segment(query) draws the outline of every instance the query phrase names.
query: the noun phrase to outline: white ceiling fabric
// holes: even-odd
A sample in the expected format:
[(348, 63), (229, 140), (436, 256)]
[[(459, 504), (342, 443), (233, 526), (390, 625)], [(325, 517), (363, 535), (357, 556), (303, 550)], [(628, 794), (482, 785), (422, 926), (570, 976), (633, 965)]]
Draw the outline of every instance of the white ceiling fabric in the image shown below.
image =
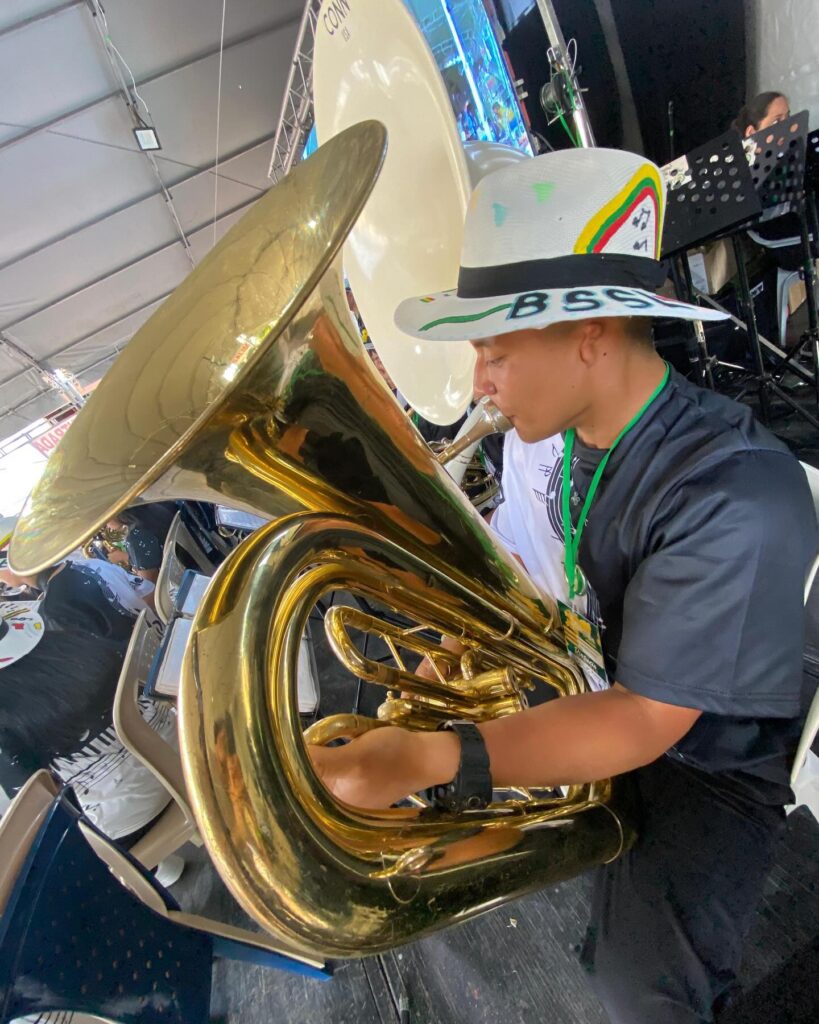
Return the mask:
[[(131, 118), (107, 59), (88, 0), (2, 0), (0, 14), (0, 333), (35, 358), (75, 373), (83, 384), (97, 379), (148, 316), (191, 270), (191, 263), (149, 160), (136, 146)], [(155, 159), (196, 263), (213, 244), (216, 119), (222, 0), (104, 0), (108, 34), (129, 65), (162, 143)], [(217, 227), (218, 238), (269, 185), (267, 168), (302, 7), (302, 0), (227, 0), (222, 76)], [(0, 440), (61, 404), (38, 376), (0, 344)]]

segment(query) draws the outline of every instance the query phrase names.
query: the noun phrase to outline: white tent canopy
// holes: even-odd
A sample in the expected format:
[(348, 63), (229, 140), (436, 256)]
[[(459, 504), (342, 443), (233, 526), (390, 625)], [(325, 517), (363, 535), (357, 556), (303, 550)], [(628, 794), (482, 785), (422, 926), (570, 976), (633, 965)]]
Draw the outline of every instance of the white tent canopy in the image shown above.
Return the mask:
[[(105, 0), (106, 27), (94, 14), (95, 0), (5, 0), (0, 7), (0, 224), (0, 339), (8, 339), (34, 358), (73, 373), (84, 384), (98, 378), (143, 322), (213, 245), (217, 103), (223, 0)], [(302, 6), (301, 0), (229, 0), (226, 6), (222, 71), (216, 236), (220, 236), (269, 185), (267, 167)], [(0, 343), (0, 440), (60, 405), (62, 400), (7, 346)], [(163, 148), (154, 155), (161, 180), (133, 136), (134, 122), (100, 36), (106, 34), (128, 64), (119, 68), (130, 87), (132, 74), (146, 107), (136, 104), (140, 116), (154, 125)]]

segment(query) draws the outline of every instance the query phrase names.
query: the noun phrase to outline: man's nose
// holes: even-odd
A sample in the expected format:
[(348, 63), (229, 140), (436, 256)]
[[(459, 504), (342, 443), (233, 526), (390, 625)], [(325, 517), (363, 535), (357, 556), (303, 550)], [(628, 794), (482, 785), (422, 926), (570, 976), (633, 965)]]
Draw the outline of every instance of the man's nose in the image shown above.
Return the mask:
[(496, 388), (491, 380), (486, 367), (485, 358), (479, 352), (476, 363), (473, 381), (473, 393), (476, 400), (484, 395), (493, 396), (496, 392)]

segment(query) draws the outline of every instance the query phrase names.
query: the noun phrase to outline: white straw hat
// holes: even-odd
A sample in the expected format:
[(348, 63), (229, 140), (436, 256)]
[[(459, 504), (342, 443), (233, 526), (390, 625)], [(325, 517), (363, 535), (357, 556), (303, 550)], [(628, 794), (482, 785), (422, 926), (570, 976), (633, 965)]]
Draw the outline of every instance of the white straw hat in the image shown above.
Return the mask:
[(551, 153), (501, 169), (485, 177), (473, 192), (465, 221), (458, 288), (408, 299), (400, 304), (394, 317), (397, 327), (415, 337), (441, 341), (477, 339), (558, 322), (605, 316), (640, 316), (698, 320), (723, 320), (726, 314), (657, 296), (654, 292), (666, 278), (659, 260), (666, 190), (659, 167), (634, 153), (604, 149), (575, 149)]
[(27, 655), (37, 644), (44, 634), (44, 626), (42, 618), (36, 610), (38, 602), (11, 601), (13, 602), (0, 602), (0, 671)]

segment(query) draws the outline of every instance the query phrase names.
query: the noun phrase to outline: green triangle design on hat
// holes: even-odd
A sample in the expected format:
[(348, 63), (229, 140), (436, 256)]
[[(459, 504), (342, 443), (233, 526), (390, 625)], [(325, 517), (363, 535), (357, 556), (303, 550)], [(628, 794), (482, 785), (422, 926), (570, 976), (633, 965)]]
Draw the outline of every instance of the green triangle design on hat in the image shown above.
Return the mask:
[(550, 198), (554, 191), (556, 186), (553, 182), (535, 182), (533, 186), (536, 198), (539, 203), (545, 202)]

